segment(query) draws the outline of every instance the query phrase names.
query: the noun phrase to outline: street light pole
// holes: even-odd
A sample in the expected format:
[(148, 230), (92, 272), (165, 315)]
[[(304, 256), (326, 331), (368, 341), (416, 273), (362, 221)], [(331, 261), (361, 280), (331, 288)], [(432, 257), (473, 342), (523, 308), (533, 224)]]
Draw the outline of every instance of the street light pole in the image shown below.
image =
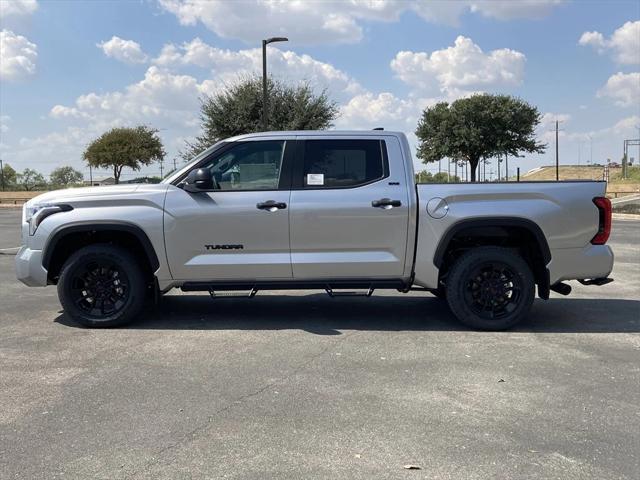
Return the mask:
[(289, 40), (285, 37), (271, 37), (273, 38), (263, 39), (262, 42), (262, 49), (263, 71), (263, 76), (262, 80), (263, 86), (263, 107), (262, 118), (263, 130), (266, 131), (268, 130), (268, 109), (267, 86), (267, 65), (266, 46), (271, 43), (278, 42), (284, 42)]
[(4, 170), (3, 166), (2, 159), (0, 159), (0, 177), (2, 184), (2, 190), (5, 191), (5, 185), (4, 174)]

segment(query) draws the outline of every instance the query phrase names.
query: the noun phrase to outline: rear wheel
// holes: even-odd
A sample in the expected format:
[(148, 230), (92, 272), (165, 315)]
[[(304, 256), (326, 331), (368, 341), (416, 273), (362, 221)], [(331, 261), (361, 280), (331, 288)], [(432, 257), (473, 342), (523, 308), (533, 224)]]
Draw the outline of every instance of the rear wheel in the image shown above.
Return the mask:
[(140, 311), (145, 302), (145, 281), (141, 269), (133, 256), (121, 248), (106, 244), (97, 244), (82, 248), (70, 257), (63, 265), (58, 283), (58, 295), (65, 312), (77, 322), (87, 327), (111, 327), (125, 324), (133, 320)]
[(474, 328), (486, 330), (503, 330), (511, 327), (523, 319), (529, 311), (533, 302), (535, 291), (535, 281), (530, 268), (523, 258), (509, 249), (497, 247), (479, 247), (471, 250), (460, 257), (452, 267), (447, 278), (446, 297), (452, 312), (464, 324)]

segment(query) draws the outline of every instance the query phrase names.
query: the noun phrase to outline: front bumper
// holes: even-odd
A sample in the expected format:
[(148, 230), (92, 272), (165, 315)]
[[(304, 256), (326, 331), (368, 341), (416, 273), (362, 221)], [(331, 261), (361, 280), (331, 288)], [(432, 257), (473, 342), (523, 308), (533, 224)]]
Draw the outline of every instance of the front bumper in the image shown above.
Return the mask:
[(28, 286), (46, 286), (48, 272), (42, 265), (42, 250), (34, 250), (30, 249), (26, 246), (22, 246), (18, 252), (15, 259), (16, 275), (18, 280), (19, 280)]

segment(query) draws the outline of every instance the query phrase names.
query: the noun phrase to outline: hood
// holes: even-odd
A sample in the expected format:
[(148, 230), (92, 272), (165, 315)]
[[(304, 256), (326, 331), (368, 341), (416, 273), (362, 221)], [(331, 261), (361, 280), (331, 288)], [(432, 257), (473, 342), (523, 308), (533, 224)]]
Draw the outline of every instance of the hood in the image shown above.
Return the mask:
[[(30, 205), (41, 203), (58, 203), (71, 202), (75, 200), (88, 200), (107, 196), (118, 197), (133, 193), (140, 188), (141, 184), (129, 184), (125, 185), (103, 186), (94, 187), (72, 188), (47, 192), (37, 196), (27, 202)], [(145, 185), (147, 188), (149, 185)]]

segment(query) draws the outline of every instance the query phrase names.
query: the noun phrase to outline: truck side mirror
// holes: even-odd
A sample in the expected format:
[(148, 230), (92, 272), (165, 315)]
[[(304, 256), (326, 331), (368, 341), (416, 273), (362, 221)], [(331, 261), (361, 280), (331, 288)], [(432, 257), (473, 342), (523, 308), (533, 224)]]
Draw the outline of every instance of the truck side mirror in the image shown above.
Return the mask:
[(205, 191), (214, 189), (215, 183), (211, 171), (207, 167), (190, 171), (185, 181), (184, 190), (193, 193), (200, 191)]

